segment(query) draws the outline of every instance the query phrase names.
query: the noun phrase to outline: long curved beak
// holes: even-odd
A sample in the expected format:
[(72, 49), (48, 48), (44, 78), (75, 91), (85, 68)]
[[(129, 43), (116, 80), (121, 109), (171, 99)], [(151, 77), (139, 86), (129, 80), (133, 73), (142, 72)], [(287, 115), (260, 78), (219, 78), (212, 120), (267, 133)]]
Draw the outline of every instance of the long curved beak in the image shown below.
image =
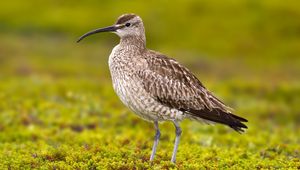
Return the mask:
[(102, 32), (111, 32), (115, 31), (121, 27), (117, 25), (112, 25), (114, 26), (111, 26), (103, 28), (96, 29), (88, 32), (81, 36), (77, 41), (78, 44), (82, 39), (84, 39), (86, 37), (90, 36), (90, 35)]

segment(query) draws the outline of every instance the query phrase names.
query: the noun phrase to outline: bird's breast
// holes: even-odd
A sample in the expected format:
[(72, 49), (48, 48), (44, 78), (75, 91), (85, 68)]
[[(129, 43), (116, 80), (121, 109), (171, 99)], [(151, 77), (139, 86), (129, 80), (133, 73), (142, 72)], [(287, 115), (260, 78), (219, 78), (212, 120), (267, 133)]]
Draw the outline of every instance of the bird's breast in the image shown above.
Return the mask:
[(118, 44), (112, 51), (112, 52), (109, 57), (109, 67), (111, 75), (113, 86), (115, 91), (124, 104), (129, 105), (130, 103), (129, 99), (128, 99), (133, 92), (134, 91), (138, 91), (139, 84), (139, 80), (137, 78), (135, 74), (138, 68), (136, 63), (135, 58), (137, 58), (134, 53), (130, 51), (125, 48), (121, 48)]
[(147, 120), (158, 120), (177, 119), (178, 117), (182, 118), (182, 113), (178, 113), (177, 109), (172, 109), (168, 107), (161, 104), (147, 92), (144, 86), (143, 81), (137, 73), (142, 70), (147, 69), (148, 65), (141, 55), (129, 50), (116, 46), (112, 51), (109, 57), (109, 67), (111, 75), (114, 90), (122, 102), (133, 111), (137, 114), (143, 118)]

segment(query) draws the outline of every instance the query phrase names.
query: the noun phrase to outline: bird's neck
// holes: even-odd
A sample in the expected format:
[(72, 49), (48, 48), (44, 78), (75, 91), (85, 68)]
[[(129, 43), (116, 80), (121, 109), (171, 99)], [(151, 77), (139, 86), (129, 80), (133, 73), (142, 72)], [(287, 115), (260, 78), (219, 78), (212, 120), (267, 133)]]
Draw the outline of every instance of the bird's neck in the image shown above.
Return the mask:
[(120, 45), (123, 47), (133, 47), (131, 48), (142, 50), (142, 51), (146, 49), (146, 41), (145, 36), (128, 36), (126, 37), (122, 37), (120, 41)]

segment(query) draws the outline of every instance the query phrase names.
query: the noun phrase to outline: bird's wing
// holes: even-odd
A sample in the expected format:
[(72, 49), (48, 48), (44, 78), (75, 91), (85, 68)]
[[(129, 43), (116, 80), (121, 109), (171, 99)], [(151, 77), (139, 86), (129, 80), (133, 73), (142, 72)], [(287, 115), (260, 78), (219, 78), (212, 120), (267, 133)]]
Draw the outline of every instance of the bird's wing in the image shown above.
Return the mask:
[(145, 58), (147, 62), (147, 67), (139, 70), (138, 75), (142, 80), (144, 87), (148, 93), (158, 101), (167, 106), (183, 111), (196, 117), (228, 125), (238, 131), (242, 131), (241, 127), (246, 129), (246, 127), (242, 122), (247, 120), (232, 114), (231, 113), (229, 108), (204, 87), (202, 83), (186, 68), (173, 59), (153, 51), (149, 51)]

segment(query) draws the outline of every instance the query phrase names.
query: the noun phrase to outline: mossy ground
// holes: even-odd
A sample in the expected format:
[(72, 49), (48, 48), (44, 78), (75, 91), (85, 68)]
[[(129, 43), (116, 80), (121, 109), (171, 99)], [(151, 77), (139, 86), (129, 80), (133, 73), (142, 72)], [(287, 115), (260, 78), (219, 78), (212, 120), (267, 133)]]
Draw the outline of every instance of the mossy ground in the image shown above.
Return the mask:
[[(149, 46), (171, 55), (192, 70), (206, 86), (230, 106), (235, 109), (237, 114), (248, 119), (248, 130), (243, 134), (239, 134), (227, 127), (220, 125), (211, 126), (187, 120), (181, 123), (183, 132), (175, 165), (170, 162), (175, 134), (172, 123), (159, 124), (162, 134), (154, 162), (149, 162), (154, 133), (154, 125), (139, 118), (123, 106), (113, 91), (107, 64), (108, 54), (118, 39), (112, 35), (98, 35), (99, 42), (93, 38), (80, 44), (75, 43), (76, 38), (86, 29), (94, 28), (95, 20), (88, 17), (94, 14), (105, 13), (95, 8), (117, 6), (105, 23), (113, 23), (113, 16), (124, 12), (123, 3), (97, 3), (93, 1), (78, 4), (69, 2), (38, 4), (40, 8), (24, 1), (14, 4), (7, 1), (4, 5), (15, 8), (3, 8), (0, 13), (1, 24), (0, 63), (0, 169), (300, 169), (300, 84), (299, 33), (293, 29), (300, 25), (299, 20), (293, 20), (299, 15), (299, 5), (268, 1), (245, 4), (238, 1), (226, 6), (219, 0), (216, 5), (208, 1), (191, 1), (184, 3), (176, 1), (170, 6), (164, 6), (170, 11), (174, 6), (183, 17), (174, 17), (159, 10), (150, 15), (148, 8), (141, 7), (141, 2), (134, 6), (135, 12), (144, 15), (148, 33)], [(194, 28), (187, 28), (186, 35), (175, 34), (181, 29), (176, 24), (190, 23), (195, 20), (200, 21), (194, 25), (201, 27), (200, 31)], [(163, 16), (167, 24), (151, 19), (153, 15)], [(83, 18), (75, 21), (71, 14)], [(154, 32), (159, 29), (157, 22), (162, 23), (160, 32)], [(40, 11), (42, 15), (35, 15), (34, 10)], [(155, 3), (150, 3), (147, 7), (154, 7)], [(199, 40), (192, 37), (205, 37)], [(172, 29), (166, 30), (173, 23)], [(223, 20), (215, 21), (224, 16)], [(173, 39), (182, 39), (177, 42)]]

